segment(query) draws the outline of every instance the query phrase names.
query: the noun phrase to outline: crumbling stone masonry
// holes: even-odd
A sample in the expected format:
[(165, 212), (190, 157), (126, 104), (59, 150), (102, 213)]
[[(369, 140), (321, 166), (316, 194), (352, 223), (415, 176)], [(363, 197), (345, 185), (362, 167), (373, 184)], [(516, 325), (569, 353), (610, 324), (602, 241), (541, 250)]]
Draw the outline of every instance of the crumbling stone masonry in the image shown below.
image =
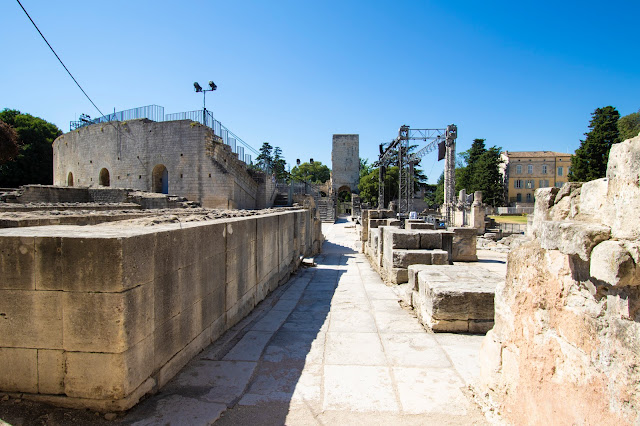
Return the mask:
[(163, 386), (194, 356), (251, 311), (268, 293), (284, 282), (298, 265), (302, 255), (309, 255), (320, 238), (320, 221), (314, 219), (311, 209), (290, 211), (239, 218), (180, 223), (159, 221), (148, 227), (135, 221), (88, 226), (47, 226), (0, 229), (0, 391), (21, 393), (23, 397), (61, 405), (107, 411), (125, 410), (136, 404), (142, 396)]
[(247, 209), (271, 207), (274, 199), (274, 182), (264, 176), (255, 178), (247, 172), (247, 166), (207, 127), (190, 120), (155, 122), (145, 118), (123, 122), (101, 123), (83, 127), (58, 137), (53, 143), (54, 161), (54, 184), (60, 186), (74, 186), (89, 187), (106, 186), (177, 195), (211, 208), (236, 208)]
[(535, 214), (530, 228), (533, 240), (520, 246), (509, 254), (507, 280), (497, 288), (495, 302), (495, 327), (486, 335), (480, 355), (482, 371), (480, 394), (488, 396), (507, 419), (515, 424), (637, 424), (640, 420), (640, 281), (640, 136), (612, 146), (610, 153), (606, 178), (584, 183), (569, 183), (560, 188), (543, 188), (536, 191)]

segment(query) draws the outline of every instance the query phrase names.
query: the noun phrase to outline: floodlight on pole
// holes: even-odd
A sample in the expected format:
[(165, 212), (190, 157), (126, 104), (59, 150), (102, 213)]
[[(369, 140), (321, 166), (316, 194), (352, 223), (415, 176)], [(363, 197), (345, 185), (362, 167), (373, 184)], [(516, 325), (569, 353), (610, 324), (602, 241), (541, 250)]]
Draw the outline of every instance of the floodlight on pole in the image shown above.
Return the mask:
[(209, 81), (208, 84), (210, 88), (211, 89), (204, 89), (200, 86), (198, 82), (194, 82), (194, 86), (195, 92), (202, 92), (203, 94), (203, 120), (202, 124), (206, 125), (206, 92), (211, 91), (217, 90), (217, 86), (213, 81)]

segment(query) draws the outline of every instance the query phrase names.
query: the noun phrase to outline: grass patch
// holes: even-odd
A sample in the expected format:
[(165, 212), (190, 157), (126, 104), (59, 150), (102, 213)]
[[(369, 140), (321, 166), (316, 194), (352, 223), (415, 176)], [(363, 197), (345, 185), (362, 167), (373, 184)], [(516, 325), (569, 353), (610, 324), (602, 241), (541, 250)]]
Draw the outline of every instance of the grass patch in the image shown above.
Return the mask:
[(498, 223), (527, 224), (527, 215), (525, 214), (523, 215), (492, 215), (487, 217), (494, 219)]

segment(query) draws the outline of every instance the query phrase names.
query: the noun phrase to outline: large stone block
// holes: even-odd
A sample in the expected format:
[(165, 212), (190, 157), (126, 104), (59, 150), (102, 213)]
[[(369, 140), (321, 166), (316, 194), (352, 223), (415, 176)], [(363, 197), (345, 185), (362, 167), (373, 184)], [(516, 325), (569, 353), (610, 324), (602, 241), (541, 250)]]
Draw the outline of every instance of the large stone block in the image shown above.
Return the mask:
[(123, 352), (132, 347), (151, 334), (154, 326), (154, 305), (148, 302), (153, 300), (153, 285), (150, 283), (121, 293), (79, 293), (63, 292), (63, 299), (64, 318), (63, 322), (64, 350), (69, 351), (98, 352), (111, 352), (116, 353)]
[(154, 369), (154, 350), (153, 337), (151, 336), (123, 352), (117, 353), (66, 352), (66, 371), (64, 383), (66, 396), (94, 399), (122, 399), (131, 393), (149, 377)]
[(257, 273), (256, 279), (260, 282), (270, 278), (278, 268), (278, 227), (279, 221), (277, 215), (261, 217), (257, 221), (257, 244), (256, 249), (257, 259), (256, 263)]
[(64, 351), (60, 350), (54, 350), (38, 349), (37, 354), (38, 392), (42, 394), (64, 394), (64, 377), (66, 366), (66, 357)]
[(35, 245), (33, 237), (19, 236), (5, 236), (0, 239), (0, 289), (14, 289), (31, 290), (35, 289)]
[[(61, 244), (60, 261), (62, 274), (61, 279), (65, 291), (85, 291), (118, 292), (149, 282), (153, 279), (154, 270), (160, 265), (170, 265), (174, 256), (169, 254), (162, 260), (157, 259), (154, 263), (154, 248), (166, 243), (166, 251), (171, 252), (179, 247), (169, 248), (174, 241), (166, 241), (172, 237), (177, 238), (179, 234), (159, 233), (160, 240), (157, 244), (155, 234), (144, 234), (127, 237), (114, 236), (97, 238), (89, 237), (76, 237), (62, 238)], [(42, 281), (37, 284), (39, 288), (54, 288), (58, 286), (54, 284), (46, 281), (56, 279), (49, 274), (38, 274)], [(38, 260), (38, 264), (57, 264), (59, 260), (53, 259), (47, 260)]]
[(600, 225), (578, 222), (566, 221), (560, 222), (546, 221), (541, 223), (539, 236), (541, 248), (552, 250), (556, 249), (565, 254), (578, 256), (585, 261), (589, 260), (591, 251), (597, 244), (610, 238), (611, 231), (609, 227)]
[(439, 266), (435, 265), (430, 268), (418, 272), (419, 302), (421, 306), (416, 310), (422, 313), (421, 321), (435, 331), (448, 332), (486, 332), (493, 326), (494, 314), (494, 297), (496, 286), (505, 278), (487, 270), (469, 265)]
[(436, 228), (435, 224), (431, 223), (421, 222), (409, 222), (411, 223), (406, 223), (406, 228), (404, 229), (415, 230), (435, 230)]
[(0, 389), (4, 391), (38, 393), (37, 353), (37, 349), (13, 348), (4, 348), (0, 347)]
[(416, 250), (394, 249), (392, 252), (392, 262), (389, 266), (396, 268), (407, 268), (411, 265), (418, 264), (433, 265), (435, 264), (444, 265), (448, 263), (448, 253), (442, 250)]
[(640, 285), (640, 267), (637, 265), (640, 260), (640, 249), (638, 243), (619, 241), (603, 241), (595, 246), (591, 252), (590, 261), (590, 275), (594, 278), (613, 286), (635, 286)]
[(385, 249), (420, 249), (421, 245), (421, 241), (420, 234), (416, 231), (397, 229), (389, 229), (384, 231), (385, 245)]
[(608, 178), (603, 178), (583, 183), (581, 188), (579, 208), (579, 213), (584, 216), (596, 222), (605, 223), (609, 223), (608, 213), (610, 213), (610, 209), (606, 209), (608, 189)]
[(56, 236), (50, 237), (35, 237), (35, 287), (39, 290), (64, 290), (62, 254), (62, 237)]
[(477, 261), (476, 247), (477, 233), (476, 228), (455, 227), (449, 229), (454, 232), (452, 251), (452, 261)]
[(56, 349), (63, 349), (63, 311), (62, 292), (50, 292), (11, 290), (0, 290), (0, 347), (22, 347)]
[(637, 225), (640, 221), (640, 190), (638, 172), (640, 165), (640, 136), (612, 145), (607, 166), (608, 190), (608, 196), (607, 200), (610, 206), (612, 214), (611, 230), (613, 238), (636, 240), (640, 239), (640, 229)]

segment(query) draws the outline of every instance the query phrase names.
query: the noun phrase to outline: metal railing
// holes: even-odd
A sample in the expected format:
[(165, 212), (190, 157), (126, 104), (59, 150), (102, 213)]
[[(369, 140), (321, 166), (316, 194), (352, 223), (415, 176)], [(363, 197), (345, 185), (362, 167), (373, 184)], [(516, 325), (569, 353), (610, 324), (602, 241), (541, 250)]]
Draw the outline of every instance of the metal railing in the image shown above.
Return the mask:
[[(252, 154), (258, 156), (259, 152), (228, 129), (207, 110), (199, 110), (167, 114), (164, 113), (164, 107), (156, 105), (150, 105), (112, 113), (95, 119), (83, 115), (79, 121), (70, 121), (70, 130), (74, 130), (88, 125), (116, 121), (122, 121), (146, 118), (157, 122), (183, 120), (190, 120), (204, 125), (212, 129), (214, 134), (222, 138), (223, 142), (231, 147), (232, 151), (238, 155), (238, 159), (250, 165), (252, 161)], [(249, 152), (245, 154), (245, 150)]]
[(503, 234), (524, 234), (526, 233), (527, 225), (525, 224), (502, 223), (501, 223), (496, 223), (497, 227), (502, 230)]

